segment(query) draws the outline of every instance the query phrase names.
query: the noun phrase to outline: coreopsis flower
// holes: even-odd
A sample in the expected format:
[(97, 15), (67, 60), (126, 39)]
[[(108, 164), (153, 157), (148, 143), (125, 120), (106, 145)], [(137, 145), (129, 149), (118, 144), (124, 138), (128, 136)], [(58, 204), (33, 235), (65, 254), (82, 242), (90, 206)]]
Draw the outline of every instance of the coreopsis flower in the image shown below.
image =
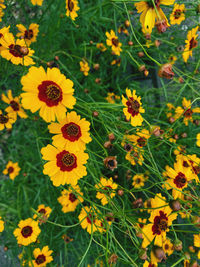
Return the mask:
[(90, 127), (90, 122), (86, 121), (85, 118), (81, 119), (81, 117), (74, 111), (73, 111), (69, 113), (68, 112), (66, 118), (62, 120), (57, 120), (60, 122), (58, 123), (53, 123), (48, 126), (49, 130), (49, 132), (55, 134), (52, 138), (53, 140), (53, 145), (64, 149), (69, 150), (67, 149), (83, 150), (85, 149), (87, 143), (91, 142), (92, 139), (91, 139), (89, 131)]
[(78, 16), (77, 11), (81, 8), (78, 5), (78, 1), (76, 0), (66, 0), (66, 16), (71, 17), (72, 20), (76, 20), (74, 19)]
[(4, 220), (3, 222), (1, 215), (0, 217), (0, 233), (4, 231)]
[(96, 44), (97, 50), (98, 48), (101, 52), (105, 52), (107, 50), (106, 46), (102, 43), (98, 43)]
[(83, 61), (80, 61), (79, 65), (80, 63), (80, 71), (83, 72), (84, 75), (87, 76), (88, 76), (88, 71), (89, 73), (90, 68), (88, 64), (88, 61), (87, 63), (84, 59)]
[(108, 103), (113, 104), (115, 104), (115, 100), (116, 101), (120, 99), (120, 96), (116, 95), (112, 92), (111, 93), (109, 92), (108, 91), (107, 96), (105, 99), (106, 99)]
[(44, 160), (48, 161), (44, 166), (43, 173), (49, 176), (54, 186), (57, 186), (67, 184), (76, 185), (79, 179), (86, 175), (87, 175), (86, 167), (83, 165), (87, 163), (88, 158), (88, 154), (87, 154), (82, 151), (75, 151), (71, 149), (66, 150), (52, 146), (53, 145), (46, 145), (48, 146), (42, 148), (41, 151)]
[(18, 225), (18, 228), (15, 229), (13, 233), (14, 235), (17, 239), (18, 244), (25, 246), (27, 246), (31, 243), (35, 242), (37, 239), (37, 238), (41, 231), (38, 225), (38, 222), (33, 220), (32, 218), (29, 218), (25, 220), (21, 220)]
[(33, 219), (36, 219), (41, 223), (47, 222), (46, 221), (49, 217), (52, 210), (50, 207), (43, 205), (45, 204), (40, 204), (42, 205), (39, 205), (37, 209), (37, 213), (39, 213), (39, 215), (35, 214), (33, 215)]
[(117, 162), (116, 158), (118, 157), (115, 156), (110, 156), (106, 157), (103, 161), (103, 162), (106, 168), (110, 169), (112, 171), (117, 168)]
[(181, 198), (182, 196), (182, 190), (188, 186), (188, 182), (191, 181), (193, 176), (191, 168), (184, 167), (182, 164), (181, 160), (178, 160), (178, 161), (174, 163), (174, 168), (172, 168), (168, 166), (166, 166), (166, 170), (163, 174), (167, 179), (164, 185), (162, 185), (166, 187), (167, 191), (168, 190), (172, 189), (172, 196), (175, 198), (173, 199)]
[(198, 26), (192, 29), (193, 30), (188, 31), (187, 38), (187, 40), (185, 40), (185, 47), (184, 51), (182, 55), (184, 62), (187, 62), (190, 56), (192, 57), (192, 55), (193, 49), (197, 47), (198, 43), (198, 41), (196, 40), (198, 36), (197, 32), (198, 30)]
[(121, 63), (121, 58), (117, 58), (119, 59), (115, 59), (111, 61), (110, 65), (113, 65), (111, 66), (116, 65), (119, 67), (120, 67)]
[(141, 129), (143, 130), (138, 130), (137, 129), (136, 134), (130, 135), (125, 136), (133, 145), (138, 147), (139, 148), (143, 148), (145, 145), (146, 147), (147, 141), (150, 137), (151, 136), (148, 130), (146, 129)]
[(197, 146), (200, 147), (200, 133), (198, 133), (196, 137), (197, 140), (196, 143)]
[(8, 89), (7, 96), (4, 94), (2, 94), (1, 99), (2, 97), (2, 101), (3, 101), (8, 104), (9, 104), (9, 107), (8, 107), (4, 110), (8, 113), (12, 113), (15, 120), (17, 119), (17, 115), (18, 115), (22, 118), (27, 118), (27, 116), (23, 109), (22, 108), (20, 102), (20, 97), (14, 97), (12, 96), (12, 92), (13, 91), (9, 90)]
[(182, 101), (182, 107), (180, 107), (180, 106), (175, 109), (175, 114), (174, 116), (175, 120), (179, 119), (182, 115), (183, 117), (183, 121), (186, 126), (188, 126), (189, 121), (193, 122), (193, 117), (192, 117), (194, 113), (200, 113), (200, 109), (199, 107), (193, 108), (191, 108), (191, 100), (188, 100), (184, 97)]
[(171, 242), (170, 239), (167, 238), (163, 243), (163, 246), (162, 247), (165, 253), (168, 254), (169, 257), (173, 252), (174, 250), (174, 246)]
[(140, 1), (139, 3), (135, 3), (135, 7), (136, 7), (138, 13), (142, 13), (140, 17), (140, 22), (145, 32), (151, 34), (153, 28), (154, 28), (156, 20), (157, 21), (163, 21), (168, 27), (170, 26), (166, 17), (164, 13), (160, 7), (160, 5), (170, 5), (174, 4), (175, 0), (156, 0), (155, 2), (154, 0), (155, 6), (154, 5), (152, 1), (147, 2), (145, 1)]
[(169, 61), (171, 65), (175, 64), (176, 60), (177, 62), (177, 57), (176, 56), (172, 54), (172, 55), (169, 56)]
[(4, 0), (0, 0), (0, 7), (1, 9), (5, 9), (6, 7), (4, 4)]
[(65, 189), (61, 192), (61, 196), (57, 199), (60, 204), (62, 205), (62, 209), (63, 213), (66, 213), (75, 211), (76, 207), (85, 200), (82, 198), (83, 194), (80, 190), (80, 188), (77, 184), (76, 186), (71, 187), (67, 190)]
[(106, 44), (109, 46), (111, 46), (111, 48), (114, 54), (119, 56), (121, 51), (122, 51), (121, 46), (122, 48), (122, 43), (120, 43), (118, 38), (115, 34), (113, 30), (111, 30), (109, 34), (109, 32), (106, 32), (107, 40), (106, 39)]
[(128, 98), (127, 100), (122, 94), (122, 102), (125, 107), (124, 109), (123, 107), (123, 111), (125, 115), (127, 120), (131, 120), (131, 125), (134, 126), (141, 126), (143, 121), (143, 116), (142, 118), (141, 113), (143, 113), (146, 111), (142, 108), (141, 97), (136, 97), (136, 92), (134, 89), (132, 93), (131, 94), (131, 90), (127, 88), (126, 90), (126, 94)]
[(22, 90), (26, 92), (21, 94), (22, 100), (22, 106), (26, 109), (30, 109), (34, 113), (38, 110), (40, 110), (39, 115), (47, 122), (55, 121), (55, 119), (61, 120), (65, 118), (66, 114), (66, 108), (72, 109), (76, 102), (76, 100), (73, 95), (74, 91), (73, 87), (73, 83), (70, 79), (66, 79), (65, 75), (61, 74), (60, 70), (56, 68), (48, 68), (46, 73), (43, 67), (31, 67), (26, 75), (22, 77), (21, 82), (23, 86)]
[[(33, 253), (35, 260), (32, 261), (33, 266), (36, 267), (44, 267), (49, 263), (53, 261), (53, 257), (50, 255), (54, 252), (51, 250), (50, 251), (48, 246), (46, 246), (41, 249), (37, 248), (34, 249)], [(30, 265), (31, 267), (31, 264)]]
[(136, 189), (140, 188), (144, 186), (144, 182), (146, 181), (147, 177), (145, 177), (145, 175), (141, 173), (142, 174), (138, 174), (134, 175), (132, 179), (133, 179), (132, 185), (133, 185), (135, 189)]
[(183, 4), (180, 5), (176, 3), (175, 2), (173, 10), (170, 16), (170, 22), (172, 25), (176, 24), (180, 25), (183, 20), (184, 22), (185, 18), (185, 5)]
[[(9, 30), (10, 26), (6, 27), (4, 27), (0, 29), (0, 39), (3, 38), (6, 33), (9, 33)], [(1, 43), (0, 44), (0, 54), (3, 49), (4, 49)]]
[(166, 232), (168, 232), (170, 227), (172, 223), (176, 218), (178, 214), (172, 213), (171, 209), (168, 205), (165, 198), (161, 194), (157, 194), (154, 199), (151, 200), (152, 208), (153, 208), (151, 211), (151, 215), (149, 219), (150, 223), (149, 223), (143, 227), (143, 236), (144, 238), (142, 243), (142, 247), (145, 248), (154, 240), (154, 245), (161, 247), (166, 239)]
[(3, 113), (0, 109), (0, 131), (4, 129), (4, 128), (11, 129), (12, 127), (12, 125), (16, 120), (13, 114), (14, 113), (9, 113), (3, 114)]
[(195, 234), (194, 236), (193, 234), (194, 240), (194, 246), (196, 247), (200, 247), (200, 234)]
[(81, 227), (84, 229), (86, 229), (89, 234), (94, 233), (96, 231), (98, 231), (98, 228), (101, 227), (101, 220), (98, 219), (98, 210), (96, 208), (92, 207), (84, 206), (81, 210), (80, 214), (79, 214), (78, 218), (80, 222)]
[(101, 200), (102, 205), (106, 205), (110, 199), (114, 197), (116, 193), (115, 190), (116, 190), (118, 186), (117, 184), (113, 182), (112, 178), (107, 179), (102, 177), (100, 179), (100, 183), (96, 184), (95, 187), (97, 190), (96, 198)]
[(143, 265), (143, 267), (156, 267), (159, 265), (157, 263), (153, 263), (146, 260), (145, 261)]
[(42, 6), (43, 2), (43, 0), (31, 0), (31, 3), (34, 5)]
[(20, 64), (26, 66), (32, 65), (35, 64), (32, 58), (31, 57), (34, 53), (34, 51), (32, 49), (28, 48), (24, 40), (22, 39), (17, 39), (16, 41), (12, 33), (6, 32), (2, 38), (0, 38), (0, 43), (2, 46), (0, 55), (4, 58), (10, 61), (14, 64), (18, 65)]
[(129, 161), (133, 166), (137, 164), (142, 165), (144, 160), (143, 156), (144, 152), (144, 150), (139, 149), (136, 147), (132, 148), (129, 152), (128, 151), (125, 157), (125, 159)]
[(185, 154), (186, 154), (186, 151), (185, 146), (176, 146), (178, 147), (174, 150), (173, 154), (174, 152), (174, 155)]
[(13, 180), (14, 180), (16, 176), (18, 176), (21, 169), (16, 161), (16, 163), (14, 163), (11, 161), (9, 161), (6, 166), (7, 167), (3, 170), (3, 174), (5, 175), (9, 175), (10, 179)]
[(145, 224), (146, 226), (146, 223), (147, 219), (145, 219), (140, 218), (138, 219), (138, 223), (136, 223), (135, 230), (136, 228), (136, 233), (137, 237), (142, 238), (143, 240), (142, 230), (144, 226)]
[(16, 27), (18, 28), (19, 32), (16, 36), (20, 38), (25, 40), (25, 42), (29, 47), (31, 43), (36, 42), (36, 40), (39, 30), (39, 25), (35, 23), (31, 23), (29, 27), (30, 28), (26, 28), (24, 25), (20, 24), (17, 24)]

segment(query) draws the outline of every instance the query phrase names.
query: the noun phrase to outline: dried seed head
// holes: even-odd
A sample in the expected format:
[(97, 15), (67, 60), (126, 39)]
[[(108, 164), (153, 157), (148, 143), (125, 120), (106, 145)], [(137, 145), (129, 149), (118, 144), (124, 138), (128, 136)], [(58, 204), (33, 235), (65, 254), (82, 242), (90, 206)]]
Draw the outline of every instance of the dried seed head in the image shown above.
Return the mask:
[(174, 77), (174, 72), (172, 70), (172, 64), (168, 63), (164, 64), (160, 67), (160, 68), (158, 72), (158, 76), (162, 78), (171, 79)]
[(172, 116), (171, 118), (170, 116), (169, 121), (171, 124), (175, 122), (175, 120)]
[(186, 138), (187, 136), (187, 132), (186, 134), (185, 132), (181, 134), (182, 139), (183, 138)]
[(112, 254), (108, 260), (108, 263), (111, 264), (115, 264), (117, 262), (118, 256), (116, 254)]
[(141, 65), (139, 68), (140, 73), (141, 72), (145, 71), (146, 67), (145, 65)]
[(136, 200), (132, 202), (133, 208), (141, 208), (143, 205), (143, 201), (140, 197), (139, 199), (136, 199)]
[(117, 168), (117, 163), (116, 156), (109, 156), (107, 157), (103, 160), (105, 167), (111, 170), (112, 171)]
[(148, 256), (147, 255), (147, 249), (145, 249), (141, 248), (139, 251), (139, 258), (143, 260), (147, 260)]
[(101, 83), (101, 79), (100, 78), (96, 78), (95, 81), (95, 83), (100, 84)]
[(159, 33), (164, 33), (167, 29), (169, 26), (168, 27), (167, 22), (164, 18), (163, 20), (160, 20), (156, 22), (156, 26)]
[(113, 146), (111, 142), (110, 141), (106, 141), (104, 144), (104, 147), (107, 149), (111, 148)]

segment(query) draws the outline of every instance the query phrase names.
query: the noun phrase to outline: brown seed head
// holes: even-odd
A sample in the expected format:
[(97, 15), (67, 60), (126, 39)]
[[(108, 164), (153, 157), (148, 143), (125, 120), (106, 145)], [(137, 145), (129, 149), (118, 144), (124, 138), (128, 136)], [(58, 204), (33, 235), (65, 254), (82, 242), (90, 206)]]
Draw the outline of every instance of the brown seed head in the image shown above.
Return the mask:
[(115, 264), (117, 262), (118, 256), (116, 254), (112, 254), (108, 260), (108, 263), (111, 264)]
[(117, 163), (116, 156), (109, 156), (107, 157), (103, 160), (105, 167), (111, 170), (112, 171), (117, 168)]
[(160, 67), (160, 68), (158, 72), (158, 76), (162, 78), (171, 79), (174, 77), (174, 72), (172, 70), (172, 64), (168, 63), (164, 64)]

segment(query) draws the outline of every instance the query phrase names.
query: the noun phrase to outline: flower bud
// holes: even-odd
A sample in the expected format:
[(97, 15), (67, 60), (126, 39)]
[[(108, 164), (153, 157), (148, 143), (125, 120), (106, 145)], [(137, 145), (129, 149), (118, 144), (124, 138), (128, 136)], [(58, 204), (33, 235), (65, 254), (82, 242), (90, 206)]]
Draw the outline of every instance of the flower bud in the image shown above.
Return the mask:
[(145, 52), (142, 51), (138, 52), (138, 56), (141, 58), (142, 57), (144, 57), (144, 53)]
[(108, 137), (110, 141), (112, 141), (116, 138), (115, 137), (114, 133), (109, 133)]
[(133, 42), (131, 41), (129, 41), (128, 44), (129, 46), (133, 46)]
[(155, 256), (159, 261), (160, 262), (164, 260), (166, 260), (166, 255), (164, 251), (161, 247), (155, 247), (153, 250), (153, 252)]
[(111, 264), (115, 264), (117, 262), (118, 256), (116, 254), (112, 254), (108, 260), (108, 263)]
[(94, 111), (93, 114), (94, 117), (98, 117), (99, 115), (98, 111)]
[(168, 63), (164, 64), (160, 67), (160, 68), (158, 72), (158, 76), (162, 78), (171, 79), (174, 77), (174, 72), (172, 70), (172, 64)]
[(127, 19), (124, 23), (125, 27), (129, 27), (130, 25), (129, 19), (128, 21)]
[(173, 211), (177, 211), (181, 209), (181, 205), (179, 201), (177, 200), (173, 200), (170, 204), (170, 206)]
[(141, 248), (139, 251), (139, 258), (143, 260), (147, 260), (148, 257), (146, 251), (148, 250)]
[(111, 148), (113, 146), (111, 142), (110, 141), (106, 141), (104, 144), (104, 147), (107, 149)]
[(160, 20), (156, 22), (156, 26), (159, 33), (164, 33), (167, 29), (169, 26), (168, 27), (167, 22), (164, 18), (163, 20)]
[(182, 241), (178, 239), (176, 240), (175, 240), (173, 248), (175, 249), (173, 250), (180, 251), (181, 251), (183, 247), (182, 245)]
[(120, 189), (119, 189), (117, 193), (119, 196), (123, 196), (124, 192), (124, 190)]

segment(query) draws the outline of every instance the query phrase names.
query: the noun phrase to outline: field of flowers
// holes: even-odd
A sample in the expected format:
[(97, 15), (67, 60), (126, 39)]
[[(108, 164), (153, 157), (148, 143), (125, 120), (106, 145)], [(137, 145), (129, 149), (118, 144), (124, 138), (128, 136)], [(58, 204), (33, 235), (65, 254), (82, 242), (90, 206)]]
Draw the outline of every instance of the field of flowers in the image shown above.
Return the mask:
[[(200, 267), (200, 188), (199, 184), (200, 162), (200, 1), (158, 0), (56, 0), (0, 0), (0, 195), (0, 243), (12, 266), (39, 267), (102, 267), (106, 266), (165, 267)], [(8, 267), (7, 263), (2, 265), (0, 258), (0, 267)]]

